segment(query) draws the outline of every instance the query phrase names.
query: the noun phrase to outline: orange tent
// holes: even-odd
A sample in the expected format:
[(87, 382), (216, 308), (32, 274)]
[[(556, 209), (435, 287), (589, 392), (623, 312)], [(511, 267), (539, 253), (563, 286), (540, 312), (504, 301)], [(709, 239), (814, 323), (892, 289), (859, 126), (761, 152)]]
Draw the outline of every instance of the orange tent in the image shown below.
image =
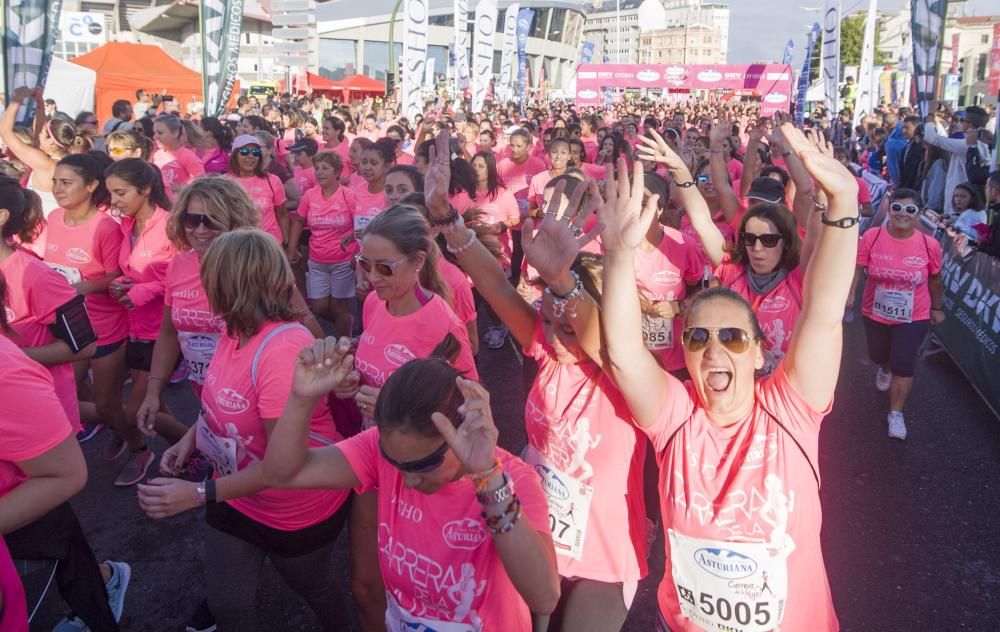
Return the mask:
[[(111, 107), (114, 101), (124, 99), (134, 103), (136, 90), (141, 88), (153, 93), (161, 93), (164, 89), (178, 101), (183, 113), (193, 97), (195, 101), (203, 101), (202, 75), (178, 62), (157, 46), (119, 42), (109, 42), (84, 55), (71, 59), (73, 63), (93, 69), (97, 74), (95, 90), (96, 112), (102, 121), (111, 116)], [(233, 93), (239, 94), (237, 85)]]
[(362, 99), (371, 96), (384, 96), (386, 87), (384, 83), (363, 75), (353, 75), (334, 83), (333, 88), (338, 89), (343, 91), (343, 99), (345, 103), (349, 103), (351, 99)]

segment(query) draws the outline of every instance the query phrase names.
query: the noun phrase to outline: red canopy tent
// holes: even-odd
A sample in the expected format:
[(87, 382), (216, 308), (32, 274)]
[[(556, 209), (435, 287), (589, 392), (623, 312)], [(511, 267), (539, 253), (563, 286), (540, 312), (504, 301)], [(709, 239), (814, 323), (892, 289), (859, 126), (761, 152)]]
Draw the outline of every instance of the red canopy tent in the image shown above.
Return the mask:
[(334, 83), (335, 89), (340, 89), (343, 93), (343, 99), (345, 103), (350, 102), (351, 99), (363, 99), (369, 97), (384, 96), (386, 87), (384, 83), (363, 75), (354, 75)]

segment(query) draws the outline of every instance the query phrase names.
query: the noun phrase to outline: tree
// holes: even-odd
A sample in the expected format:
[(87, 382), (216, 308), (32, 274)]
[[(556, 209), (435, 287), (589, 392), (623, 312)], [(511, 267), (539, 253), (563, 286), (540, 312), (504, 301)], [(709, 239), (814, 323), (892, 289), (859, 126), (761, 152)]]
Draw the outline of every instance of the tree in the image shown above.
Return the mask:
[[(856, 66), (860, 65), (867, 11), (842, 19), (840, 37), (840, 59), (841, 75), (845, 66)], [(810, 75), (810, 83), (815, 83), (820, 76), (822, 52), (822, 29), (813, 52)], [(892, 61), (889, 55), (879, 49), (880, 33), (878, 22), (875, 29), (874, 67), (884, 66)]]

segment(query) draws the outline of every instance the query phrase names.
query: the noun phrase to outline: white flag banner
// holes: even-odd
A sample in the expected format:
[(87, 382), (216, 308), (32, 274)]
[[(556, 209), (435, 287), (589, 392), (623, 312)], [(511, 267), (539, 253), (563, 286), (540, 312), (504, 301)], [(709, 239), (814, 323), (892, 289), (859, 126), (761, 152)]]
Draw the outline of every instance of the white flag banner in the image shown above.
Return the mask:
[(496, 0), (478, 0), (475, 15), (473, 67), (472, 80), (472, 112), (477, 113), (482, 111), (492, 75), (494, 42), (497, 15)]
[(421, 93), (424, 80), (427, 51), (428, 19), (428, 0), (405, 0), (404, 10), (405, 33), (403, 43), (403, 67), (400, 82), (401, 90), (400, 94), (402, 109), (408, 119), (412, 120), (418, 114), (422, 113)]
[(469, 44), (468, 37), (468, 0), (454, 0), (454, 42), (456, 62), (455, 67), (455, 87), (459, 90), (465, 89), (468, 85), (470, 74), (468, 55)]
[(436, 59), (432, 57), (426, 59), (424, 84), (426, 88), (433, 89), (436, 87), (435, 78), (435, 71)]
[(823, 21), (822, 44), (822, 76), (824, 84), (824, 97), (825, 107), (832, 119), (838, 111), (839, 82), (840, 74), (840, 51), (841, 7), (840, 0), (827, 0)]
[(873, 92), (876, 88), (878, 78), (873, 74), (875, 28), (877, 20), (876, 10), (877, 0), (870, 0), (866, 21), (858, 78), (858, 92), (855, 109), (853, 115), (853, 124), (856, 126), (860, 120), (862, 114), (870, 114), (875, 101), (875, 96)]
[(505, 94), (509, 92), (517, 42), (517, 18), (520, 7), (519, 3), (515, 2), (506, 9), (504, 15), (504, 30), (503, 45), (501, 57), (501, 67), (499, 83)]

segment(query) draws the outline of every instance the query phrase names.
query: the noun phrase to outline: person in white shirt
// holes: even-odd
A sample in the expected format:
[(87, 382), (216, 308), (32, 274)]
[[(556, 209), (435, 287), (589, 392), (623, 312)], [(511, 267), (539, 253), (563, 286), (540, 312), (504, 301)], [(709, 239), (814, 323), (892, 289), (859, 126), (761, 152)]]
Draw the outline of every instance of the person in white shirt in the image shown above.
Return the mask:
[[(970, 147), (964, 138), (954, 139), (948, 137), (937, 112), (933, 112), (926, 117), (925, 132), (925, 143), (939, 148), (949, 155), (949, 162), (945, 188), (945, 213), (950, 216), (955, 215), (952, 197), (957, 185), (968, 181), (965, 167), (967, 151)], [(962, 123), (962, 131), (975, 130), (981, 130), (987, 122), (988, 116), (985, 110), (977, 106), (971, 106), (966, 109), (965, 119)], [(975, 146), (983, 161), (989, 161), (989, 147), (980, 140)]]

